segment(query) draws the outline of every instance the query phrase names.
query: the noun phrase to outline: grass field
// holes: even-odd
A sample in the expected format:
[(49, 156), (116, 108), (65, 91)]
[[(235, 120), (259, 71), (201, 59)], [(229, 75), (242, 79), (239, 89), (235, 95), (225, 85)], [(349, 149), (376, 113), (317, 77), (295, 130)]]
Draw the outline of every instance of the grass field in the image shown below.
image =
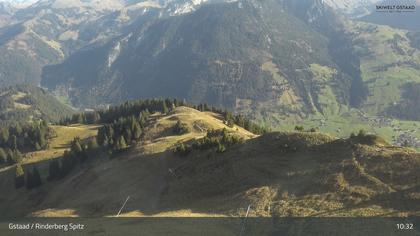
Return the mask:
[[(347, 21), (345, 29), (353, 36), (354, 49), (360, 58), (361, 77), (368, 89), (368, 94), (366, 99), (358, 109), (351, 108), (338, 100), (338, 95), (334, 93), (334, 86), (332, 80), (337, 71), (324, 65), (314, 64), (309, 65), (312, 75), (311, 81), (315, 87), (320, 89), (310, 95), (309, 102), (316, 101), (314, 112), (302, 112), (298, 99), (296, 104), (281, 100), (282, 105), (278, 104), (276, 100), (246, 108), (242, 112), (252, 116), (258, 122), (279, 131), (285, 130), (292, 131), (297, 124), (303, 126), (307, 129), (314, 128), (319, 128), (319, 130), (341, 138), (347, 137), (353, 132), (357, 133), (361, 128), (368, 132), (382, 136), (392, 143), (401, 144), (404, 139), (409, 139), (420, 151), (420, 122), (400, 120), (396, 118), (385, 118), (388, 107), (402, 102), (402, 87), (410, 82), (420, 83), (420, 50), (412, 47), (406, 31), (378, 25), (354, 21)], [(271, 64), (265, 63), (263, 68), (272, 73), (276, 72)], [(255, 110), (262, 112), (256, 114)]]
[[(199, 217), (244, 216), (250, 206), (249, 216), (305, 217), (348, 216), (404, 216), (420, 214), (420, 209), (416, 203), (419, 194), (416, 181), (420, 169), (419, 154), (410, 149), (391, 146), (376, 137), (370, 145), (356, 143), (320, 133), (294, 132), (275, 132), (260, 136), (254, 135), (238, 127), (229, 128), (213, 113), (196, 111), (190, 108), (179, 108), (167, 115), (155, 114), (148, 120), (142, 142), (124, 152), (115, 154), (113, 158), (92, 157), (79, 165), (65, 178), (51, 182), (45, 181), (48, 171), (48, 158), (35, 159), (23, 168), (37, 164), (45, 183), (36, 189), (30, 190), (23, 188), (16, 190), (13, 185), (14, 170), (0, 171), (0, 189), (8, 193), (0, 196), (0, 211), (7, 216), (64, 217), (114, 217), (125, 201), (129, 197), (121, 216), (126, 217)], [(231, 146), (223, 153), (218, 153), (214, 150), (193, 150), (188, 156), (177, 156), (170, 150), (177, 142), (187, 142), (205, 136), (206, 130), (224, 128), (246, 139), (244, 143)], [(90, 137), (96, 133), (97, 126), (77, 126), (69, 127), (54, 127), (60, 137), (52, 142), (50, 146), (62, 151), (75, 136)], [(178, 120), (187, 125), (191, 131), (187, 134), (175, 135), (172, 129)]]
[[(152, 120), (150, 125), (146, 130), (145, 140), (143, 142), (139, 147), (143, 153), (153, 153), (162, 152), (180, 142), (184, 142), (204, 137), (208, 129), (221, 129), (226, 128), (228, 131), (233, 132), (245, 139), (256, 137), (255, 135), (246, 130), (241, 127), (235, 126), (231, 128), (224, 124), (220, 116), (210, 112), (200, 112), (194, 109), (183, 107), (178, 108), (168, 116), (164, 116), (156, 115), (152, 116)], [(183, 135), (177, 135), (172, 133), (172, 128), (178, 121), (181, 121), (186, 124), (191, 132), (189, 132)]]
[(405, 84), (412, 82), (420, 83), (420, 51), (411, 47), (409, 38), (406, 35), (406, 31), (391, 28), (387, 26), (372, 25), (367, 23), (358, 22), (349, 25), (352, 32), (356, 32), (356, 48), (359, 48), (361, 59), (361, 66), (362, 78), (369, 88), (369, 95), (362, 108), (365, 112), (372, 114), (377, 114), (386, 110), (389, 105), (400, 101), (401, 97), (401, 87)]
[(34, 163), (55, 158), (62, 156), (65, 150), (69, 149), (69, 146), (71, 142), (76, 136), (82, 139), (86, 139), (97, 135), (97, 131), (100, 126), (98, 125), (73, 125), (71, 126), (54, 126), (50, 127), (55, 131), (56, 136), (50, 140), (49, 147), (47, 150), (38, 151), (25, 154), (26, 158), (24, 158), (23, 164), (27, 164)]
[(358, 131), (362, 129), (369, 133), (378, 135), (384, 138), (391, 143), (396, 144), (398, 143), (398, 136), (408, 133), (414, 138), (420, 139), (420, 121), (405, 121), (393, 119), (384, 119), (383, 117), (371, 116), (364, 114), (364, 117), (361, 117), (359, 111), (353, 110), (340, 115), (326, 116), (319, 116), (313, 115), (308, 118), (299, 120), (298, 121), (294, 120), (287, 122), (287, 119), (280, 125), (279, 130), (285, 130), (292, 131), (296, 125), (302, 125), (307, 130), (312, 128), (316, 128), (321, 132), (330, 134), (337, 137), (344, 138), (349, 137), (351, 133), (358, 133)]

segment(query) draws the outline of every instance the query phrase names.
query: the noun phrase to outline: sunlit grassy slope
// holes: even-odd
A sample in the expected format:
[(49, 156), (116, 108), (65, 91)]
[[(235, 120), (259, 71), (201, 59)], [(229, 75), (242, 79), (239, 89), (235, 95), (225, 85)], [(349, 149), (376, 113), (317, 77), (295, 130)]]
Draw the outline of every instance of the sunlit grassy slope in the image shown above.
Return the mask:
[(86, 139), (97, 135), (98, 125), (74, 125), (70, 126), (51, 126), (55, 133), (55, 137), (50, 140), (49, 147), (47, 150), (44, 150), (25, 154), (27, 155), (23, 162), (25, 164), (33, 163), (45, 160), (56, 158), (62, 156), (65, 150), (69, 149), (71, 141), (75, 138), (78, 137), (82, 139)]
[[(0, 189), (4, 194), (0, 195), (0, 211), (6, 216), (21, 216), (26, 215), (44, 217), (71, 216), (115, 216), (125, 200), (129, 198), (121, 216), (156, 216), (204, 217), (215, 216), (243, 216), (250, 205), (250, 216), (394, 216), (419, 215), (418, 198), (420, 191), (418, 184), (420, 165), (420, 154), (410, 149), (391, 146), (386, 141), (373, 136), (364, 140), (364, 144), (319, 133), (271, 133), (261, 136), (254, 135), (238, 127), (228, 128), (215, 114), (201, 112), (188, 108), (178, 108), (168, 115), (154, 114), (148, 122), (143, 142), (112, 159), (101, 157), (94, 158), (79, 166), (68, 176), (58, 181), (47, 182), (35, 190), (20, 189), (15, 191), (13, 184), (13, 170), (0, 172)], [(178, 142), (187, 142), (204, 136), (207, 129), (227, 128), (229, 132), (245, 138), (245, 143), (231, 147), (224, 153), (217, 153), (213, 150), (201, 151), (196, 150), (183, 157), (174, 155), (170, 149)], [(179, 120), (188, 125), (192, 132), (179, 136), (173, 134), (172, 127)], [(43, 178), (47, 175), (46, 161), (41, 161), (36, 164), (41, 167)]]

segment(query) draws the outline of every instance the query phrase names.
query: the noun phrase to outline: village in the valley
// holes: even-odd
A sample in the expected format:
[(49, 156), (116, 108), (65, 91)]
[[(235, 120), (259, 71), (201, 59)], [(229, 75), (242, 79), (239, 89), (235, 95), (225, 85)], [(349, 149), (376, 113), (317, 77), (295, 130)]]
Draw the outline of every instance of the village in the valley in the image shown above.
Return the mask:
[[(372, 128), (367, 132), (372, 132), (378, 134), (377, 132), (371, 131), (379, 128), (388, 127), (392, 129), (393, 133), (391, 141), (393, 145), (399, 146), (410, 147), (420, 149), (420, 138), (418, 137), (420, 133), (420, 127), (417, 123), (413, 123), (409, 128), (402, 127), (401, 123), (389, 118), (381, 116), (370, 116), (365, 113), (358, 111), (358, 116), (363, 123), (367, 124)], [(328, 119), (321, 119), (318, 127), (326, 127), (327, 125)], [(338, 128), (335, 132), (340, 136), (343, 134), (342, 128)]]

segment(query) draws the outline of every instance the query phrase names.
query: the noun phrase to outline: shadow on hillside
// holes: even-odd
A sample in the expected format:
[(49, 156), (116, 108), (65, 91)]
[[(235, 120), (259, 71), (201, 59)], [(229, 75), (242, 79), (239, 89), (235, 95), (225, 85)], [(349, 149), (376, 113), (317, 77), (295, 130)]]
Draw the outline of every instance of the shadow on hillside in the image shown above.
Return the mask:
[[(121, 214), (136, 212), (140, 215), (149, 216), (170, 212), (195, 213), (206, 215), (236, 215), (244, 213), (249, 204), (261, 202), (265, 199), (276, 201), (282, 200), (282, 194), (287, 193), (299, 198), (306, 195), (326, 193), (332, 189), (326, 189), (321, 180), (333, 174), (348, 171), (341, 165), (342, 161), (350, 160), (353, 156), (350, 148), (342, 141), (335, 141), (309, 147), (304, 143), (280, 139), (275, 134), (254, 139), (230, 148), (224, 153), (217, 153), (213, 150), (209, 151), (195, 151), (184, 157), (176, 156), (170, 151), (153, 154), (141, 154), (134, 148), (119, 154), (111, 159), (98, 156), (79, 166), (63, 179), (44, 184), (38, 191), (44, 192), (32, 206), (26, 208), (27, 214), (44, 209), (73, 209), (73, 214), (83, 217), (115, 216), (129, 196)], [(322, 216), (374, 205), (378, 205), (399, 211), (420, 209), (414, 198), (409, 201), (403, 197), (405, 193), (418, 193), (419, 186), (396, 193), (386, 194), (358, 204), (347, 204), (344, 208), (317, 213), (311, 216)], [(16, 199), (17, 203), (27, 200), (27, 195), (23, 194)], [(35, 197), (37, 189), (30, 193)], [(267, 190), (261, 190), (264, 186)], [(270, 191), (274, 192), (272, 197)]]

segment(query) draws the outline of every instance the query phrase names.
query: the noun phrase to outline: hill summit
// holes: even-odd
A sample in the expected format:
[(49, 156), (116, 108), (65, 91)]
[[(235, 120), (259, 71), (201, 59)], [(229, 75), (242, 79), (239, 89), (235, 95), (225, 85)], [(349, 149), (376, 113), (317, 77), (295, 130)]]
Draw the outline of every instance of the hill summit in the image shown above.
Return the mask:
[[(123, 201), (130, 197), (122, 213), (123, 216), (243, 216), (250, 205), (250, 216), (378, 216), (382, 215), (405, 216), (418, 214), (418, 198), (420, 191), (416, 184), (419, 178), (420, 154), (410, 149), (392, 146), (378, 137), (362, 133), (346, 139), (340, 139), (316, 132), (295, 132), (289, 133), (277, 132), (255, 135), (236, 125), (228, 125), (219, 114), (208, 111), (202, 111), (180, 106), (165, 114), (157, 112), (148, 116), (141, 139), (123, 152), (116, 152), (110, 160), (104, 154), (89, 158), (63, 178), (46, 182), (35, 190), (15, 189), (13, 185), (14, 168), (0, 170), (0, 186), (7, 194), (1, 197), (0, 208), (9, 217), (26, 215), (47, 217), (66, 216), (115, 216)], [(46, 179), (48, 172), (48, 160), (30, 164), (39, 167), (42, 179)], [(25, 171), (31, 166), (24, 166)]]

